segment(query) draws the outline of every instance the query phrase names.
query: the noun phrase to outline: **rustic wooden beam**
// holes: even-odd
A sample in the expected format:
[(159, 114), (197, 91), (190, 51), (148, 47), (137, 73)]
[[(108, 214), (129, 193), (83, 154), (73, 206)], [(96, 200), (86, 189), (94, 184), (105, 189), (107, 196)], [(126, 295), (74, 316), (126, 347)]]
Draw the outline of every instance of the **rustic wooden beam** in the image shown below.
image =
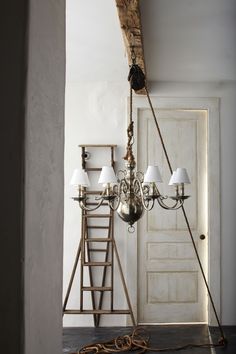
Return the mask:
[[(143, 45), (142, 35), (141, 18), (139, 4), (139, 0), (116, 0), (116, 4), (121, 27), (122, 33), (127, 54), (129, 66), (132, 62), (131, 55), (131, 49), (133, 46), (136, 56), (136, 62), (141, 68), (146, 75), (145, 65)], [(139, 94), (144, 94), (146, 90), (143, 89), (141, 90), (135, 92)]]

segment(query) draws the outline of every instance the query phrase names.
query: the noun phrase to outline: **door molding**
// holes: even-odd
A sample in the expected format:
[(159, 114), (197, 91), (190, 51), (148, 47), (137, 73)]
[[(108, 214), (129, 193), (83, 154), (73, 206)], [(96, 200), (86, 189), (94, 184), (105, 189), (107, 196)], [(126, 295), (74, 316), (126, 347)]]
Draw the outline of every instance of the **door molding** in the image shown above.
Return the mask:
[[(205, 110), (207, 114), (207, 149), (208, 157), (207, 161), (208, 177), (208, 268), (207, 279), (219, 318), (221, 319), (221, 247), (220, 210), (220, 133), (219, 98), (178, 98), (162, 97), (152, 96), (153, 109), (162, 109)], [(137, 285), (138, 281), (137, 266), (138, 258), (137, 227), (135, 231), (132, 235), (127, 232), (126, 239), (126, 273), (127, 283), (136, 321), (137, 321), (138, 290)], [(135, 129), (134, 133), (136, 138), (138, 135), (138, 120), (139, 110), (150, 108), (146, 96), (140, 97), (135, 96), (133, 100), (133, 117)], [(217, 325), (213, 311), (208, 301), (208, 325)], [(135, 139), (133, 147), (136, 160), (137, 162), (137, 139)], [(129, 319), (127, 316), (127, 325), (129, 325)], [(130, 106), (127, 103), (127, 112)], [(165, 136), (163, 138), (165, 142)]]

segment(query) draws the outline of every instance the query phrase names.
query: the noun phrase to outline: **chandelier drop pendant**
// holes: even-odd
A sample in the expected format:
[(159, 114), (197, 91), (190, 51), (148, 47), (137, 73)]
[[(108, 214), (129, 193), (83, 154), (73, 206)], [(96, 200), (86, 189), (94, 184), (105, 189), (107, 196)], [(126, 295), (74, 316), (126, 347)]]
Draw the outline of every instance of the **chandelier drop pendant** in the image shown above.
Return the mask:
[[(71, 180), (71, 184), (76, 186), (79, 192), (78, 197), (72, 198), (79, 202), (80, 207), (85, 210), (92, 211), (98, 209), (106, 200), (111, 210), (116, 210), (120, 218), (129, 224), (128, 230), (133, 233), (134, 229), (133, 224), (141, 218), (145, 210), (148, 211), (152, 210), (156, 202), (163, 208), (169, 210), (178, 210), (183, 204), (185, 199), (190, 196), (185, 196), (184, 185), (191, 183), (188, 174), (185, 168), (178, 168), (173, 173), (169, 182), (175, 189), (174, 195), (169, 197), (161, 195), (156, 184), (162, 182), (162, 180), (158, 166), (148, 166), (146, 173), (136, 171), (136, 161), (133, 153), (134, 131), (134, 122), (132, 116), (133, 94), (133, 83), (135, 82), (135, 89), (137, 89), (137, 82), (139, 78), (140, 72), (144, 75), (139, 66), (133, 61), (128, 78), (130, 83), (130, 96), (129, 101), (130, 105), (129, 118), (129, 124), (127, 130), (128, 142), (127, 140), (126, 154), (124, 158), (125, 162), (125, 169), (118, 172), (116, 177), (112, 166), (103, 166), (98, 182), (104, 186), (104, 189), (99, 197), (96, 198), (97, 202), (94, 208), (90, 208), (86, 205), (88, 197), (87, 198), (86, 189), (90, 184), (87, 173), (83, 170), (75, 170)], [(166, 203), (167, 199), (172, 199), (172, 205)]]

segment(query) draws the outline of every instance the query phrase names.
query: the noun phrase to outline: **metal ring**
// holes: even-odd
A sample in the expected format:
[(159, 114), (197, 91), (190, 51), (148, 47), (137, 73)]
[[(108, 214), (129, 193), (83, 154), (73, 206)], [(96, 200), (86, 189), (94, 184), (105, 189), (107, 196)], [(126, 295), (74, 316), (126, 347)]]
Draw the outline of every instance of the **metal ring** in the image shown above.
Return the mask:
[(130, 233), (134, 233), (135, 231), (135, 227), (133, 225), (129, 225), (128, 228), (128, 232)]

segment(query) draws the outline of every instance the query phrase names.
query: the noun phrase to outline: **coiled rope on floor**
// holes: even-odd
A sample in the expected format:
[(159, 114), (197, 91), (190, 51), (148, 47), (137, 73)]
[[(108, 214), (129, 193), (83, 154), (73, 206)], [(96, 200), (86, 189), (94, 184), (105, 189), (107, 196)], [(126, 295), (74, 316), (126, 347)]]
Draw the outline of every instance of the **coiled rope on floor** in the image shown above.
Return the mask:
[(131, 334), (127, 335), (119, 336), (109, 341), (98, 343), (90, 344), (83, 347), (76, 354), (99, 354), (106, 353), (104, 354), (127, 352), (141, 350), (137, 353), (140, 354), (147, 352), (145, 351), (159, 352), (176, 351), (195, 348), (207, 348), (224, 347), (226, 344), (225, 338), (220, 338), (219, 343), (207, 343), (197, 344), (191, 343), (174, 347), (156, 348), (149, 346), (150, 338), (147, 331), (142, 327), (136, 327)]

